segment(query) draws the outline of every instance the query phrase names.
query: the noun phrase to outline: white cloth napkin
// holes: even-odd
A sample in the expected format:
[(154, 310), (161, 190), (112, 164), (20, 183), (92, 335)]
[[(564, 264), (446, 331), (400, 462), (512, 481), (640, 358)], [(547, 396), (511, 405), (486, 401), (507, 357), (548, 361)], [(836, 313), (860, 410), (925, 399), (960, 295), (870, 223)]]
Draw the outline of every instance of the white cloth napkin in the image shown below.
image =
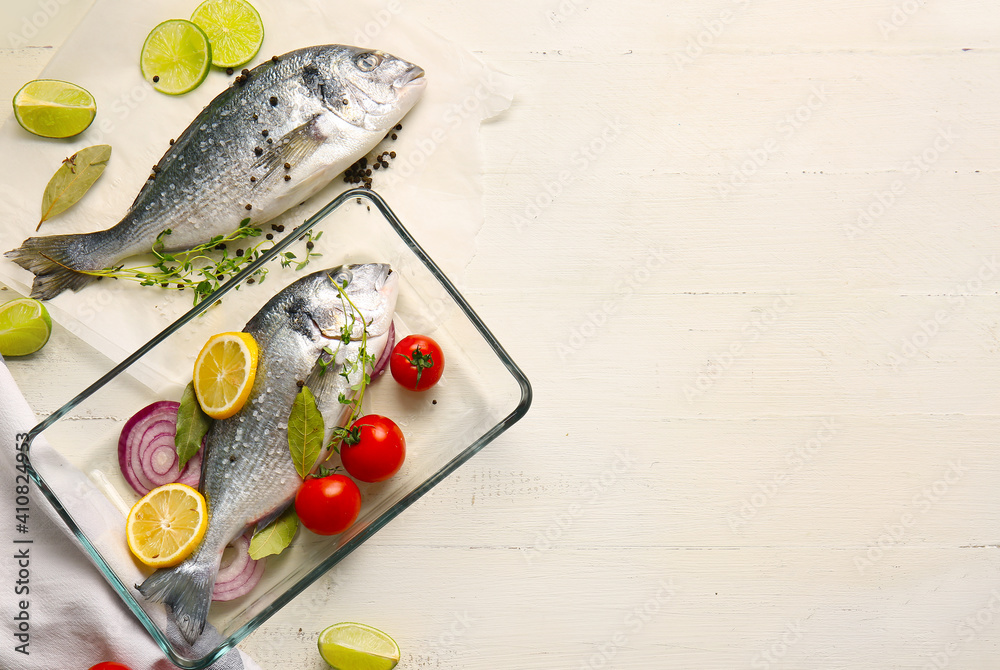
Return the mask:
[[(120, 661), (134, 670), (168, 670), (175, 668), (87, 557), (73, 535), (33, 483), (27, 489), (27, 504), (22, 506), (25, 480), (17, 468), (17, 434), (27, 432), (37, 421), (0, 356), (0, 548), (0, 616), (3, 633), (0, 637), (0, 668), (7, 670), (82, 670), (102, 661)], [(120, 513), (81, 472), (71, 466), (40, 437), (31, 446), (32, 463), (61, 491), (70, 492), (73, 517), (85, 525), (89, 536), (97, 536), (102, 532), (122, 534), (124, 521)], [(214, 670), (260, 670), (260, 666), (239, 650), (233, 650), (210, 668)], [(109, 556), (119, 574), (134, 584), (143, 578), (128, 556)], [(214, 645), (210, 636), (201, 643)]]

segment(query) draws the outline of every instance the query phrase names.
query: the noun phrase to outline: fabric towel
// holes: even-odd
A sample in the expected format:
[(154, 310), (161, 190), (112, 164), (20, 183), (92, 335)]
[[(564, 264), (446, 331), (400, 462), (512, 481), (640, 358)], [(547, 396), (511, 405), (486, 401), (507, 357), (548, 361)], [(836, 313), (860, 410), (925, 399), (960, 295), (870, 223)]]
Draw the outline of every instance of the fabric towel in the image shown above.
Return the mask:
[[(0, 614), (4, 631), (0, 645), (0, 667), (4, 670), (84, 670), (101, 661), (116, 661), (136, 670), (168, 670), (177, 667), (166, 659), (155, 642), (98, 571), (62, 520), (34, 484), (28, 486), (25, 476), (17, 468), (17, 437), (38, 423), (0, 356), (0, 513), (4, 517), (0, 525)], [(40, 436), (31, 447), (32, 461), (48, 480), (58, 481), (60, 491), (72, 491), (73, 516), (85, 524), (89, 537), (104, 532), (123, 533), (122, 515), (81, 472), (70, 465)], [(239, 650), (233, 650), (210, 668), (214, 670), (260, 670), (260, 666)], [(115, 561), (118, 574), (141, 582), (142, 575), (125, 556)], [(209, 633), (201, 642), (213, 643)]]

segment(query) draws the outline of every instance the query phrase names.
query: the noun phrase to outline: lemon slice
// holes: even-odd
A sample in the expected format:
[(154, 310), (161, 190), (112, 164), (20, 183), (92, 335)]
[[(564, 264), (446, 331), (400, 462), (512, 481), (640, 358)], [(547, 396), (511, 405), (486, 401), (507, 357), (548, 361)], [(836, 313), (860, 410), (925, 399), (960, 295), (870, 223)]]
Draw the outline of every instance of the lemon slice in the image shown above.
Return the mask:
[(196, 396), (204, 412), (214, 419), (225, 419), (237, 413), (246, 402), (254, 382), (258, 358), (258, 346), (250, 334), (239, 332), (215, 334), (204, 346), (195, 363), (193, 381)]
[(49, 339), (51, 332), (51, 319), (44, 305), (39, 301), (28, 298), (19, 298), (0, 305), (0, 356), (20, 356), (33, 353), (41, 348)]
[(29, 81), (15, 95), (13, 99), (14, 114), (17, 121), (25, 130), (37, 135), (50, 138), (65, 138), (79, 134), (89, 127), (96, 115), (96, 102), (93, 96), (85, 89), (69, 82), (45, 79)]
[(204, 30), (210, 40), (212, 49), (212, 65), (223, 68), (240, 66), (248, 62), (259, 52), (264, 36), (264, 29), (260, 15), (254, 7), (244, 0), (206, 0), (194, 10), (190, 20)]
[(126, 523), (126, 532), (128, 545), (133, 554), (144, 564), (155, 568), (171, 567), (180, 563), (193, 552), (201, 541), (208, 526), (208, 517), (206, 501), (198, 491), (184, 484), (171, 483), (153, 489), (131, 508)]
[(318, 643), (320, 654), (327, 663), (337, 670), (390, 670), (398, 664), (400, 656), (399, 647), (389, 635), (375, 628), (362, 624), (346, 622), (332, 625), (324, 630), (319, 636)]
[(182, 94), (194, 89), (207, 77), (212, 61), (212, 49), (208, 38), (204, 31), (192, 22), (181, 19), (172, 19), (159, 24), (148, 35), (143, 45), (140, 56), (140, 66), (143, 78), (150, 82), (157, 91), (173, 95)]

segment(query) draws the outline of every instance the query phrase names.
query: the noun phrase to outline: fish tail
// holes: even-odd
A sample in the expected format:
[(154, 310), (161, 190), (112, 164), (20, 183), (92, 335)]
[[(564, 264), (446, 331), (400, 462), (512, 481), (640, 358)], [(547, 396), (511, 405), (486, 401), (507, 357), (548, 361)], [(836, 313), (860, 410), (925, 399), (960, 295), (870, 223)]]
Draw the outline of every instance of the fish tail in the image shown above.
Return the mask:
[(212, 590), (217, 577), (219, 563), (203, 560), (188, 560), (173, 568), (159, 570), (136, 587), (148, 601), (165, 603), (170, 609), (174, 620), (185, 639), (193, 645), (204, 630), (211, 601)]
[[(76, 291), (93, 281), (95, 277), (85, 272), (94, 268), (80, 266), (80, 259), (87, 259), (94, 255), (92, 245), (88, 243), (92, 234), (78, 235), (70, 234), (27, 238), (19, 248), (6, 252), (5, 256), (35, 275), (32, 286), (31, 297), (41, 300), (51, 299), (67, 289)], [(95, 269), (102, 269), (105, 265), (99, 265)]]

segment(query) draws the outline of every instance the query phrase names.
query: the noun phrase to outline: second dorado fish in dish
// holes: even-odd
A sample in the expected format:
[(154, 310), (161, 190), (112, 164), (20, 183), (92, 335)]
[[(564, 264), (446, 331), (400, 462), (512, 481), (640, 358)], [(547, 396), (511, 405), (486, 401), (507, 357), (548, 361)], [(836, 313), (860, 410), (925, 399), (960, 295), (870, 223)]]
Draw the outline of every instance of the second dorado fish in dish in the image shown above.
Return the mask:
[(90, 274), (118, 264), (124, 258), (149, 252), (164, 229), (172, 232), (162, 237), (166, 251), (184, 250), (235, 230), (246, 217), (257, 227), (315, 193), (378, 144), (419, 99), (425, 87), (424, 69), (385, 53), (340, 45), (325, 45), (296, 50), (259, 65), (214, 99), (195, 119), (161, 159), (124, 218), (114, 227), (94, 233), (29, 238), (6, 256), (35, 275), (31, 296), (45, 301), (67, 289), (78, 290), (95, 278)]
[(364, 374), (370, 374), (372, 361), (378, 359), (387, 343), (398, 290), (398, 278), (387, 264), (364, 264), (339, 267), (302, 277), (273, 297), (247, 324), (245, 329), (259, 345), (260, 357), (253, 389), (244, 407), (232, 417), (214, 422), (205, 439), (200, 489), (206, 498), (210, 518), (208, 529), (196, 552), (177, 567), (157, 571), (137, 588), (149, 600), (166, 604), (185, 639), (193, 643), (202, 634), (225, 546), (249, 528), (266, 526), (292, 502), (302, 482), (289, 453), (288, 422), (293, 402), (303, 383), (313, 392), (328, 429), (323, 444), (329, 444), (333, 426), (343, 426), (351, 410), (339, 398), (353, 399)]

